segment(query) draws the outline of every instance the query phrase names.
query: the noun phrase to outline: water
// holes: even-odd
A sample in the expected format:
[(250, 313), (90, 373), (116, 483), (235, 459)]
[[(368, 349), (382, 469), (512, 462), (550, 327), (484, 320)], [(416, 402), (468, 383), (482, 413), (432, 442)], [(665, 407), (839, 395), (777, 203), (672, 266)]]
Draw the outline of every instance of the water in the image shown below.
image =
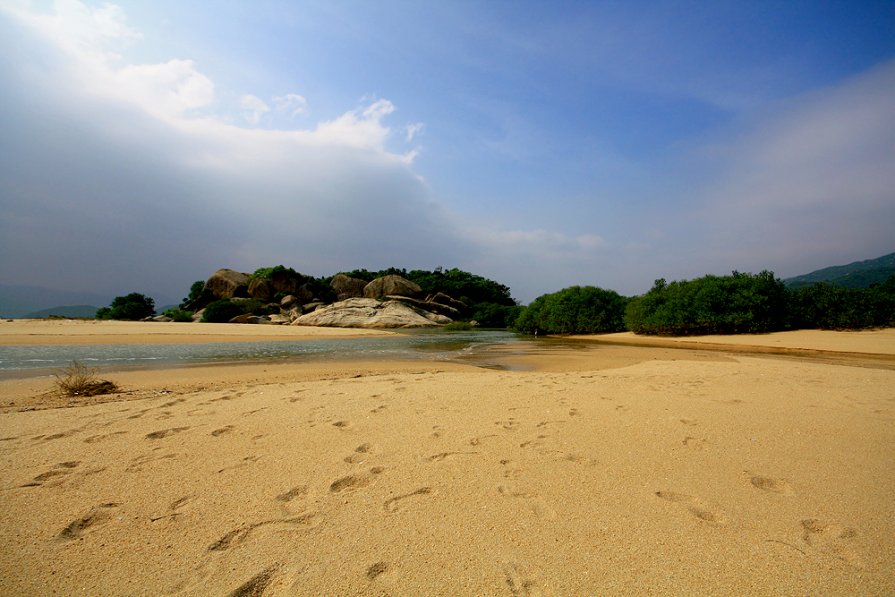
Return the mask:
[(330, 360), (417, 359), (440, 361), (461, 360), (479, 360), (482, 366), (490, 365), (484, 357), (490, 348), (520, 346), (526, 342), (515, 334), (503, 331), (483, 331), (451, 332), (421, 330), (397, 335), (354, 338), (324, 338), (295, 341), (176, 344), (0, 346), (0, 378), (28, 377), (54, 373), (76, 361), (101, 370), (137, 369), (236, 362), (271, 361), (309, 362)]

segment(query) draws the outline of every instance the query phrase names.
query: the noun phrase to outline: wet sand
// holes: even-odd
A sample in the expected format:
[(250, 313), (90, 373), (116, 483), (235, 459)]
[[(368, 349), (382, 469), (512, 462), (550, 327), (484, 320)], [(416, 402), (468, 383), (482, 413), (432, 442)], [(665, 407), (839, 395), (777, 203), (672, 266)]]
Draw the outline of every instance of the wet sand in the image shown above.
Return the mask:
[[(895, 378), (890, 355), (863, 336), (821, 334), (796, 355), (650, 346), (588, 345), (541, 354), (507, 355), (508, 362), (522, 358), (529, 371), (500, 371), (450, 363), (395, 362), (209, 367), (108, 374), (126, 390), (111, 402), (79, 400), (76, 407), (53, 408), (46, 379), (0, 381), (5, 408), (0, 417), (4, 509), (0, 510), (0, 594), (261, 594), (692, 595), (895, 594)], [(877, 356), (832, 364), (809, 356), (814, 350)], [(873, 342), (895, 337), (895, 330), (883, 330)], [(777, 340), (761, 335), (750, 346)]]

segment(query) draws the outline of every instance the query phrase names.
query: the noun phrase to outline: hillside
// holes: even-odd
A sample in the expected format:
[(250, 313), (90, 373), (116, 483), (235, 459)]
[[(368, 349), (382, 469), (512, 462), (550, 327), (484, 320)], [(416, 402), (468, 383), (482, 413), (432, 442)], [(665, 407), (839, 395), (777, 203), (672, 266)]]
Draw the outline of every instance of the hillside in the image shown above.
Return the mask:
[(843, 287), (854, 288), (866, 288), (875, 283), (884, 283), (890, 276), (895, 275), (895, 253), (891, 253), (878, 258), (855, 262), (845, 265), (828, 267), (814, 271), (810, 273), (783, 280), (787, 287), (793, 289), (806, 286), (820, 282), (826, 282)]
[(90, 305), (72, 305), (70, 306), (62, 306), (49, 308), (25, 314), (23, 318), (32, 319), (40, 319), (47, 318), (51, 316), (55, 316), (73, 318), (94, 318), (98, 307)]

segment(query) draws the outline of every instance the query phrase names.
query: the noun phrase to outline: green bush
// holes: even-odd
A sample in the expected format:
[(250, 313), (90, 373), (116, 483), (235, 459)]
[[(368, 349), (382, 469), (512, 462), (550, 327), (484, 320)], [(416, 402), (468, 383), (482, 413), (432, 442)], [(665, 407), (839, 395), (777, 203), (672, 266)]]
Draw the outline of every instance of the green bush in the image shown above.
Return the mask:
[(628, 329), (638, 334), (679, 335), (761, 333), (784, 329), (787, 318), (787, 294), (782, 281), (774, 277), (772, 272), (764, 271), (756, 275), (736, 272), (729, 276), (710, 275), (689, 281), (676, 281), (668, 283), (663, 279), (657, 280), (649, 292), (630, 301), (626, 309), (625, 320)]
[(574, 286), (554, 293), (540, 296), (521, 312), (512, 327), (516, 330), (524, 333), (575, 334), (609, 333), (624, 330), (624, 315), (626, 299), (614, 291), (588, 286)]
[(104, 307), (97, 310), (95, 318), (100, 319), (129, 320), (138, 320), (155, 315), (154, 300), (151, 298), (139, 293), (132, 293), (125, 296), (119, 296), (114, 299), (109, 307)]
[(788, 294), (789, 326), (795, 329), (813, 328), (822, 329), (856, 329), (891, 326), (895, 325), (895, 276), (891, 276), (884, 284), (872, 284), (869, 288), (849, 288), (827, 283), (819, 283), (790, 290)]
[(163, 315), (170, 317), (173, 321), (178, 322), (192, 322), (193, 315), (194, 315), (193, 311), (183, 309), (174, 307), (176, 308), (171, 308), (163, 312)]
[(202, 318), (202, 322), (213, 323), (225, 323), (234, 317), (244, 314), (246, 312), (241, 304), (234, 302), (229, 299), (221, 299), (211, 303), (205, 308)]

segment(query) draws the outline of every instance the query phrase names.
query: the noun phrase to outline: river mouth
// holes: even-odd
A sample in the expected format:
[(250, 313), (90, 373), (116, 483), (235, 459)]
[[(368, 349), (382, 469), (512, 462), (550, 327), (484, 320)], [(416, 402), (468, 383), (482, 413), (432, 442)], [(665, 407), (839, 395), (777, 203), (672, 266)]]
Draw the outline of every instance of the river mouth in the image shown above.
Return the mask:
[(406, 360), (455, 361), (492, 368), (500, 367), (487, 356), (499, 348), (513, 352), (526, 342), (525, 337), (503, 330), (482, 330), (450, 332), (423, 330), (402, 331), (396, 335), (346, 338), (321, 338), (284, 341), (145, 344), (45, 345), (0, 346), (0, 379), (17, 379), (52, 375), (76, 361), (102, 372), (238, 363), (288, 362), (307, 363), (334, 361)]

